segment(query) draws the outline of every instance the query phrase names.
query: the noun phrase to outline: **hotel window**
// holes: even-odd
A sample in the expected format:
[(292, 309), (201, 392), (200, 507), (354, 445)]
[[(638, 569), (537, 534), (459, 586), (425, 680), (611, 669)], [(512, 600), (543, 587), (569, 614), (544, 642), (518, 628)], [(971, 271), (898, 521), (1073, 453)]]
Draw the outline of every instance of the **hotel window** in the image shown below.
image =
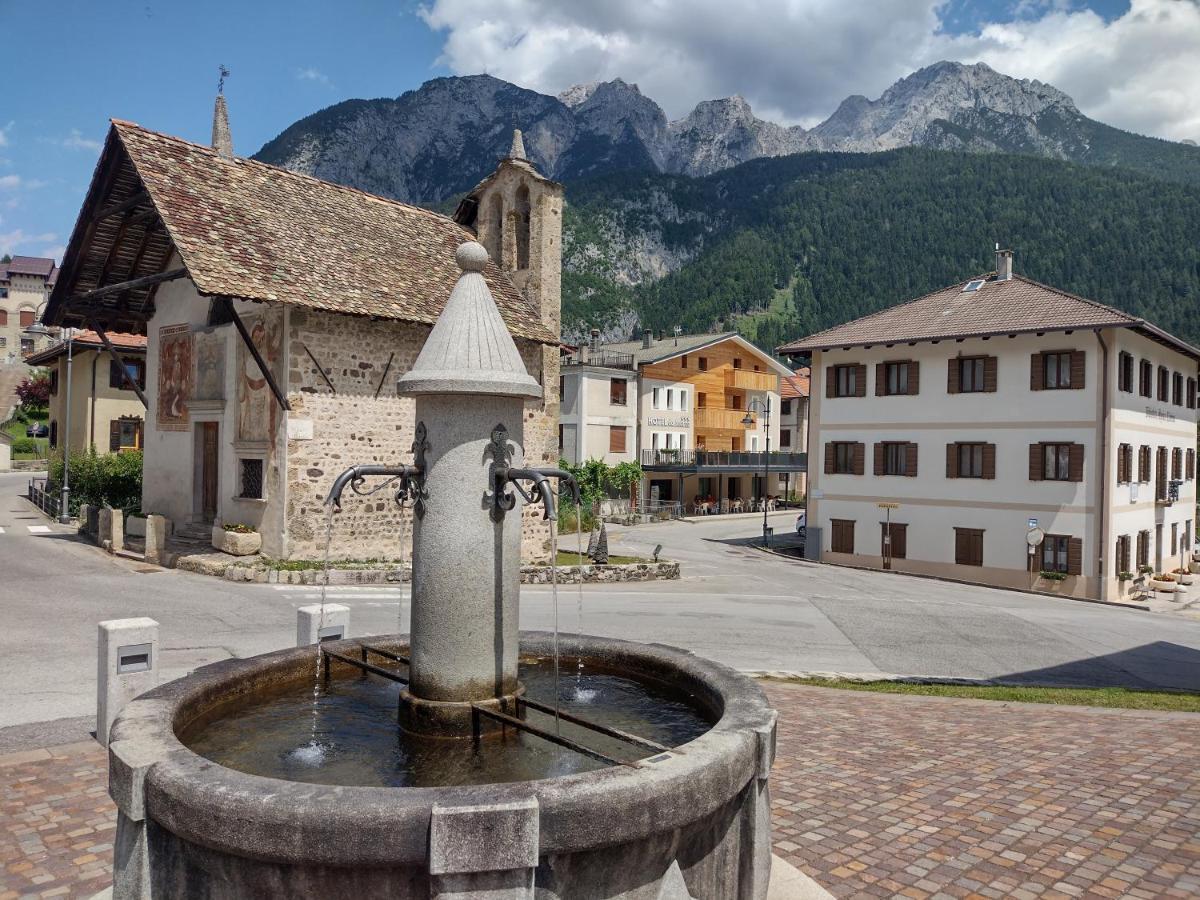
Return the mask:
[(995, 478), (995, 444), (973, 443), (958, 443), (948, 445), (947, 464), (947, 478)]
[(675, 393), (673, 389), (668, 388), (666, 391), (666, 410), (674, 410), (674, 397)]
[(687, 393), (686, 389), (679, 389), (679, 409), (682, 411), (686, 411), (687, 407)]
[(854, 527), (855, 523), (853, 520), (831, 519), (830, 523), (831, 529), (831, 552), (850, 554), (854, 553)]
[(916, 477), (917, 471), (917, 444), (910, 442), (880, 442), (875, 444), (874, 451), (874, 475), (903, 476)]
[(1139, 372), (1139, 395), (1148, 398), (1152, 397), (1153, 367), (1149, 361), (1144, 359), (1140, 361)]
[(626, 452), (626, 442), (627, 430), (626, 426), (609, 426), (609, 452), (614, 453), (622, 453)]
[(915, 364), (908, 361), (898, 361), (878, 364), (876, 394), (889, 396), (917, 394), (915, 373)]
[(1138, 454), (1138, 474), (1137, 481), (1140, 483), (1149, 483), (1151, 480), (1151, 448), (1147, 445), (1141, 445)]
[(1043, 389), (1068, 389), (1072, 387), (1072, 374), (1071, 370), (1072, 352), (1054, 352), (1043, 354)]
[(1181, 373), (1176, 372), (1172, 374), (1172, 404), (1178, 406), (1182, 406), (1184, 401), (1183, 390), (1183, 377)]
[(825, 474), (847, 474), (860, 475), (864, 474), (865, 450), (865, 445), (857, 442), (830, 442), (825, 445)]
[(961, 358), (957, 360), (959, 378), (958, 383), (958, 393), (984, 392), (986, 361), (982, 356), (973, 358)]
[(1065, 535), (1046, 535), (1041, 546), (1041, 571), (1075, 575), (1081, 574), (1082, 552), (1082, 540)]
[(758, 452), (758, 435), (751, 435), (751, 452)]
[(1157, 379), (1158, 383), (1157, 392), (1157, 399), (1164, 403), (1169, 401), (1169, 370), (1164, 366), (1159, 366), (1157, 372)]
[(983, 563), (983, 541), (984, 531), (980, 529), (959, 528), (954, 528), (955, 536), (955, 563), (961, 565), (977, 566), (981, 567)]
[(623, 406), (627, 405), (627, 380), (622, 378), (614, 378), (610, 380), (610, 404)]
[(1030, 480), (1075, 481), (1082, 481), (1083, 467), (1083, 445), (1070, 443), (1040, 443), (1030, 445)]
[(661, 389), (656, 387), (652, 389), (652, 409), (661, 409)]
[(1132, 479), (1133, 459), (1132, 444), (1121, 444), (1118, 446), (1117, 461), (1117, 484), (1129, 483)]
[(1118, 390), (1131, 393), (1133, 392), (1133, 357), (1130, 353), (1122, 351), (1118, 357)]
[(859, 366), (853, 365), (841, 365), (833, 367), (834, 380), (833, 384), (834, 396), (839, 397), (847, 397), (858, 396), (858, 386)]

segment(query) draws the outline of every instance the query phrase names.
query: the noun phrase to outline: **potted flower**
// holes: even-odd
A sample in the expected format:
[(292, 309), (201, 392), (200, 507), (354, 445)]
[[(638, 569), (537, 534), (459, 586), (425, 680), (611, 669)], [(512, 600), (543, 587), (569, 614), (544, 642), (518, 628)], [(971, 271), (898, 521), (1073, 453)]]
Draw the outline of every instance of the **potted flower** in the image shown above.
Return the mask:
[(1189, 569), (1180, 567), (1172, 570), (1171, 574), (1175, 575), (1177, 580), (1180, 585), (1189, 586), (1193, 583), (1193, 576), (1189, 570)]
[(255, 554), (260, 551), (262, 543), (261, 534), (251, 526), (239, 523), (218, 523), (213, 525), (212, 536), (212, 546), (216, 549), (234, 556), (246, 556)]
[(1043, 570), (1039, 572), (1039, 581), (1044, 582), (1043, 589), (1056, 592), (1060, 590), (1064, 581), (1069, 576), (1065, 573), (1054, 571)]
[(1163, 592), (1174, 592), (1178, 590), (1179, 586), (1176, 581), (1176, 576), (1170, 573), (1160, 573), (1156, 574), (1152, 574), (1149, 579), (1149, 585), (1151, 589)]

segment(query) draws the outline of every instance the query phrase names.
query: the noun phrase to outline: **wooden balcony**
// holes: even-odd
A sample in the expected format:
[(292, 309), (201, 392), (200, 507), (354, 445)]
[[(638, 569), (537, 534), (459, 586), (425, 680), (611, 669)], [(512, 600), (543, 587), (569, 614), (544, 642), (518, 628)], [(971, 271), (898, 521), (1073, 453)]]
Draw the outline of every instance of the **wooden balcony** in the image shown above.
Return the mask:
[(779, 376), (773, 373), (759, 372), (730, 368), (725, 370), (725, 387), (735, 389), (757, 391), (779, 391)]
[[(699, 432), (709, 430), (745, 432), (746, 428), (742, 421), (746, 414), (746, 410), (715, 407), (696, 407), (695, 412), (695, 430)], [(756, 418), (752, 412), (751, 419)]]

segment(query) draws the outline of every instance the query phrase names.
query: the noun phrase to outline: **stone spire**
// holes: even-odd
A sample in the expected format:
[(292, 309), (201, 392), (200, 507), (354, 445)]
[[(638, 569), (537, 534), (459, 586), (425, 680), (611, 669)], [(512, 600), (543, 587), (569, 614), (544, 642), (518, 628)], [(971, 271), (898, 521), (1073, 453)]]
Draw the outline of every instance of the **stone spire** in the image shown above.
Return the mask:
[(520, 129), (514, 129), (511, 147), (506, 158), (523, 160), (527, 160), (522, 133)]
[(401, 377), (398, 383), (400, 394), (481, 394), (537, 398), (542, 397), (542, 388), (527, 372), (516, 345), (503, 320), (482, 274), (489, 259), (486, 249), (478, 242), (470, 241), (458, 246), (456, 260), (462, 272), (447, 302), (410, 371)]
[(224, 78), (228, 76), (229, 72), (222, 64), (220, 68), (220, 77), (217, 95), (214, 108), (211, 145), (223, 159), (233, 160), (234, 156), (226, 103), (223, 93)]

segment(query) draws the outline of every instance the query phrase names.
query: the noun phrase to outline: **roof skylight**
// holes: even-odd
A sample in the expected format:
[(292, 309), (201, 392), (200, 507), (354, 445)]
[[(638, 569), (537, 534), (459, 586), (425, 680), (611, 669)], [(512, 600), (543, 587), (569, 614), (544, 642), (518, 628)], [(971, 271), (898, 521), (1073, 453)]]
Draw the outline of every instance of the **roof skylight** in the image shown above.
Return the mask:
[(979, 290), (985, 283), (985, 279), (975, 279), (967, 283), (963, 288), (963, 292), (974, 292)]

